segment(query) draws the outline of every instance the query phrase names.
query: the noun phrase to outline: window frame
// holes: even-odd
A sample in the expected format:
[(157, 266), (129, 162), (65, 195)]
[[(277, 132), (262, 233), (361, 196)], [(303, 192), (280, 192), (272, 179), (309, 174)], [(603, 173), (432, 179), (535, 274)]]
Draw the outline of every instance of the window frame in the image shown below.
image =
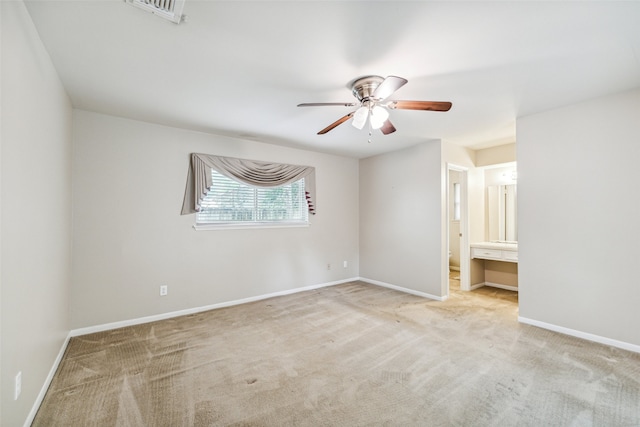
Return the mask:
[[(302, 185), (302, 195), (306, 220), (258, 221), (223, 221), (215, 223), (198, 222), (198, 217), (199, 213), (196, 213), (193, 228), (197, 230), (248, 229), (281, 228), (300, 228), (309, 227), (311, 216), (308, 209), (306, 197), (304, 193), (304, 182)], [(224, 178), (235, 182), (240, 185), (253, 190), (254, 205), (254, 209), (258, 209), (257, 204), (257, 192), (261, 190), (268, 190), (269, 187), (256, 187), (234, 180), (223, 175), (214, 169), (212, 169), (212, 175), (217, 174)], [(305, 178), (302, 178), (295, 183), (303, 182)], [(289, 186), (295, 184), (290, 182)], [(278, 187), (270, 187), (272, 188), (280, 188)], [(214, 183), (217, 180), (213, 179)]]
[(458, 182), (453, 182), (453, 204), (452, 215), (451, 222), (460, 222), (461, 216), (461, 184)]

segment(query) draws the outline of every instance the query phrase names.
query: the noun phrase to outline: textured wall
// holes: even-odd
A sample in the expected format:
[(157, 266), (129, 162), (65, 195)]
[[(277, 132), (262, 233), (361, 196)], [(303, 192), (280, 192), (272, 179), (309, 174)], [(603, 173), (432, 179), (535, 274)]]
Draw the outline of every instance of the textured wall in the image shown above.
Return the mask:
[(442, 275), (446, 273), (446, 234), (442, 226), (444, 209), (443, 171), (441, 161), (441, 141), (429, 142), (402, 150), (361, 160), (360, 167), (360, 276), (369, 279), (436, 296), (443, 296)]
[[(2, 290), (1, 311), (2, 339), (1, 368), (2, 406), (0, 424), (4, 426), (18, 426), (24, 423), (62, 346), (69, 329), (68, 312), (71, 266), (71, 105), (22, 1), (4, 2), (0, 3), (2, 18), (2, 150), (1, 283)], [(22, 372), (22, 392), (18, 400), (14, 400), (14, 380), (17, 372)]]
[[(79, 328), (210, 305), (356, 277), (358, 272), (358, 160), (200, 133), (76, 110), (74, 116), (73, 170), (74, 174), (74, 256), (72, 306), (72, 328)], [(198, 231), (193, 230), (194, 215), (180, 216), (190, 152), (197, 152), (258, 160), (316, 166), (317, 212), (308, 228), (286, 228)], [(168, 285), (168, 296), (159, 297), (160, 284)], [(348, 261), (348, 268), (343, 268), (343, 261)]]
[(640, 234), (640, 200), (637, 189), (640, 173), (637, 163), (640, 156), (640, 89), (518, 119), (518, 192), (520, 316), (530, 319), (640, 346), (640, 329), (630, 326), (640, 324), (640, 290), (632, 270), (640, 257), (638, 238)]

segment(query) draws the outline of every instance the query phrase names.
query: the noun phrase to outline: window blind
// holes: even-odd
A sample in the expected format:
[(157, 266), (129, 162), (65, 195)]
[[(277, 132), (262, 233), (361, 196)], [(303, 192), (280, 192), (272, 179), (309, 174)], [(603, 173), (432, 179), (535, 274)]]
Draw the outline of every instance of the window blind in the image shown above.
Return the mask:
[(212, 188), (213, 170), (232, 180), (252, 187), (265, 188), (275, 188), (299, 182), (302, 186), (307, 208), (309, 214), (315, 215), (316, 211), (315, 194), (315, 167), (257, 161), (195, 153), (191, 153), (184, 198), (181, 214), (185, 215), (199, 212), (203, 200)]
[(196, 224), (257, 223), (308, 223), (308, 213), (307, 202), (304, 189), (304, 179), (277, 187), (266, 188), (250, 186), (231, 179), (212, 169), (212, 185), (206, 196), (202, 200), (199, 211), (196, 216)]

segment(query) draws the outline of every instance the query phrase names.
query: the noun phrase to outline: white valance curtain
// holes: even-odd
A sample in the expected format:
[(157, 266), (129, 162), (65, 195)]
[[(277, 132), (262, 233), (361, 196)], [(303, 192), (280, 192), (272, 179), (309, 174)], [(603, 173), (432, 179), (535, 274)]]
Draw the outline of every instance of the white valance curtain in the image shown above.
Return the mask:
[(305, 190), (309, 213), (315, 215), (315, 168), (313, 167), (264, 162), (196, 153), (191, 153), (187, 181), (181, 214), (183, 215), (199, 212), (202, 200), (212, 186), (212, 169), (229, 178), (255, 187), (275, 187), (288, 184), (304, 178)]

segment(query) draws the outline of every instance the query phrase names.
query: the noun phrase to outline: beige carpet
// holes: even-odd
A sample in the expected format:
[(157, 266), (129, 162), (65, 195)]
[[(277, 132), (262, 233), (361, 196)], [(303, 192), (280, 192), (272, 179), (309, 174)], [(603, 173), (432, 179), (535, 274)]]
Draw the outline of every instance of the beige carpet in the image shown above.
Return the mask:
[(454, 290), (448, 302), (437, 302), (358, 282), (346, 284), (73, 339), (35, 420), (33, 426), (482, 426), (640, 426), (640, 355), (572, 338), (517, 322), (517, 293), (487, 287), (466, 293)]

